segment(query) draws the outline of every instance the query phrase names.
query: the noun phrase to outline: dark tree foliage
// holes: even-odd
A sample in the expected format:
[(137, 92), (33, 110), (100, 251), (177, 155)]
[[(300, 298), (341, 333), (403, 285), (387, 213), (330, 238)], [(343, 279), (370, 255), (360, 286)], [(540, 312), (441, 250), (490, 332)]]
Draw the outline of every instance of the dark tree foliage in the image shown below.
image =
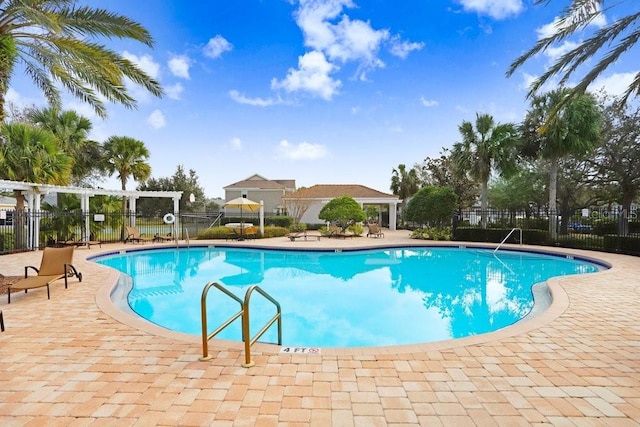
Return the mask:
[(421, 165), (417, 165), (413, 168), (419, 171), (419, 176), (422, 186), (427, 185), (432, 185), (452, 188), (458, 199), (458, 209), (470, 208), (475, 202), (479, 193), (479, 186), (478, 182), (473, 180), (466, 174), (458, 173), (455, 168), (455, 164), (452, 159), (450, 150), (443, 147), (439, 158), (434, 158), (427, 157)]
[(445, 187), (429, 186), (425, 186), (415, 194), (409, 202), (405, 216), (406, 220), (415, 222), (422, 225), (439, 226), (450, 224), (457, 202), (457, 197), (451, 188)]
[(366, 219), (366, 215), (359, 203), (349, 196), (342, 196), (331, 200), (322, 208), (317, 218), (334, 223), (342, 228), (343, 231), (349, 226), (354, 223), (363, 221)]
[[(183, 195), (179, 203), (179, 208), (180, 212), (192, 212), (204, 210), (205, 204), (205, 197), (204, 190), (199, 183), (199, 178), (194, 170), (190, 169), (187, 176), (182, 165), (178, 165), (173, 176), (169, 177), (153, 178), (148, 179), (146, 183), (139, 186), (137, 189), (141, 191), (183, 191)], [(165, 198), (140, 198), (137, 203), (137, 211), (144, 215), (152, 216), (157, 215), (162, 215), (174, 212), (173, 200)], [(194, 194), (195, 198), (195, 203), (190, 203), (190, 194)]]

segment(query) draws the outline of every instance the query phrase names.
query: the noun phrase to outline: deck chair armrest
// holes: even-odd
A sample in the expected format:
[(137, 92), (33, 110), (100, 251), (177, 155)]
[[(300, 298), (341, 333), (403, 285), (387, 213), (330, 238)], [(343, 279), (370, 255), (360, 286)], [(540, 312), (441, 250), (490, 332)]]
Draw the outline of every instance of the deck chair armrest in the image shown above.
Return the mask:
[(36, 273), (39, 273), (39, 269), (37, 267), (33, 266), (25, 266), (25, 272), (24, 277), (27, 278), (28, 276), (28, 270), (31, 269), (35, 270)]
[(64, 264), (64, 269), (67, 274), (66, 273), (64, 277), (65, 285), (65, 290), (68, 286), (68, 278), (71, 277), (77, 277), (79, 282), (82, 282), (82, 273), (78, 272), (76, 268), (71, 264)]

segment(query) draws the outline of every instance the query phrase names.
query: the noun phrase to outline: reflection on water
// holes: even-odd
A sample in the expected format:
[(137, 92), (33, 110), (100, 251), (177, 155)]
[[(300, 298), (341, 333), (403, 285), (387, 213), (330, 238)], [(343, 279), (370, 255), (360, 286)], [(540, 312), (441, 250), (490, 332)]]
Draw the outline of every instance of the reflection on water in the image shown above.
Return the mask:
[[(250, 285), (258, 285), (280, 302), (283, 313), (283, 344), (295, 346), (340, 347), (373, 346), (429, 342), (484, 333), (513, 324), (529, 312), (533, 304), (530, 286), (554, 276), (598, 271), (598, 267), (584, 262), (528, 253), (505, 252), (494, 255), (491, 251), (450, 248), (404, 248), (350, 252), (284, 251), (231, 248), (175, 248), (136, 252), (103, 258), (98, 261), (133, 276), (135, 286), (127, 298), (132, 309), (148, 320), (169, 329), (192, 334), (201, 334), (200, 303), (202, 290), (208, 282), (217, 281), (242, 298)], [(214, 329), (238, 311), (238, 305), (224, 295), (211, 291), (207, 299), (210, 330)], [(251, 330), (254, 335), (275, 313), (275, 307), (254, 292), (251, 304)], [(236, 321), (220, 338), (240, 340), (240, 322)], [(275, 325), (260, 340), (276, 342)]]

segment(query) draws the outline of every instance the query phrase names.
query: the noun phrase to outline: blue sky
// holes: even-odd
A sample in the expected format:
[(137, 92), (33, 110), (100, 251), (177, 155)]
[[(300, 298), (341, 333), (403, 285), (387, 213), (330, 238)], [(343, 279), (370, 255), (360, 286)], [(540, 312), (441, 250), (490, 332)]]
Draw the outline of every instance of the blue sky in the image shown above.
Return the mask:
[[(157, 99), (132, 85), (131, 91), (140, 102), (136, 111), (110, 104), (108, 120), (98, 119), (89, 107), (68, 96), (63, 108), (75, 109), (94, 121), (92, 137), (100, 142), (113, 135), (131, 136), (144, 142), (151, 152), (152, 177), (171, 177), (178, 164), (196, 171), (208, 197), (224, 196), (223, 187), (257, 173), (269, 179), (295, 179), (298, 187), (319, 184), (362, 184), (388, 193), (392, 169), (403, 163), (410, 167), (459, 140), (458, 125), (464, 120), (474, 120), (476, 113), (491, 113), (498, 122), (520, 122), (527, 108), (527, 84), (549, 66), (552, 59), (605, 23), (615, 19), (620, 10), (605, 13), (584, 32), (530, 61), (509, 79), (504, 75), (513, 60), (532, 46), (541, 35), (553, 30), (553, 23), (565, 2), (554, 1), (548, 6), (533, 7), (532, 0), (405, 0), (398, 2), (379, 0), (163, 0), (92, 0), (88, 4), (124, 14), (143, 24), (155, 39), (154, 49), (132, 42), (110, 41), (109, 46), (134, 61), (162, 83), (167, 95)], [(596, 83), (613, 94), (621, 93), (640, 66), (638, 54), (629, 53)], [(7, 98), (18, 105), (44, 105), (44, 98), (17, 68)], [(106, 188), (120, 188), (115, 178), (101, 184)], [(136, 183), (130, 181), (127, 189), (135, 189)]]

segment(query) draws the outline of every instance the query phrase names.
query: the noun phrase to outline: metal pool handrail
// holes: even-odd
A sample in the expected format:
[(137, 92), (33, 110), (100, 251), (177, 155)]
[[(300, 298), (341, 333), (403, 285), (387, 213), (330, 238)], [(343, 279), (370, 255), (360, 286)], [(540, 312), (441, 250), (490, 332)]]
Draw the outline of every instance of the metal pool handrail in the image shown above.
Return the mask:
[(519, 237), (520, 245), (522, 245), (522, 229), (520, 228), (513, 228), (508, 234), (500, 243), (494, 250), (493, 253), (496, 253), (499, 249), (506, 241), (511, 235), (514, 231), (519, 230)]
[[(278, 345), (282, 345), (282, 327), (281, 308), (279, 303), (272, 297), (258, 286), (253, 284), (246, 292), (243, 307), (244, 314), (242, 320), (243, 339), (245, 346), (245, 362), (241, 365), (244, 367), (250, 367), (255, 365), (255, 362), (251, 361), (251, 357), (250, 348), (268, 329), (277, 319), (278, 323)], [(249, 318), (249, 305), (251, 294), (255, 290), (276, 306), (277, 312), (252, 339), (250, 335)]]
[[(277, 319), (278, 323), (278, 345), (282, 345), (282, 327), (281, 306), (277, 301), (262, 289), (256, 285), (251, 286), (245, 294), (244, 301), (216, 282), (210, 282), (204, 287), (201, 299), (202, 336), (203, 356), (199, 359), (203, 361), (213, 358), (209, 355), (208, 348), (208, 341), (227, 327), (239, 317), (242, 317), (242, 337), (245, 347), (245, 362), (241, 365), (244, 367), (250, 367), (256, 365), (251, 359), (250, 348), (268, 329)], [(209, 291), (213, 286), (240, 304), (241, 310), (232, 316), (216, 329), (207, 335), (207, 319), (206, 300)], [(276, 313), (256, 335), (252, 339), (250, 335), (249, 318), (249, 309), (250, 297), (255, 290), (276, 306)]]
[[(208, 341), (223, 330), (239, 317), (243, 316), (244, 310), (243, 301), (221, 285), (215, 282), (210, 282), (205, 287), (202, 294), (201, 301), (202, 338), (203, 356), (199, 359), (203, 361), (212, 359), (208, 352)], [(206, 300), (209, 290), (214, 287), (239, 303), (241, 308), (240, 311), (232, 316), (220, 326), (209, 334), (207, 334), (207, 319)], [(245, 338), (243, 329), (243, 331), (243, 341)]]

